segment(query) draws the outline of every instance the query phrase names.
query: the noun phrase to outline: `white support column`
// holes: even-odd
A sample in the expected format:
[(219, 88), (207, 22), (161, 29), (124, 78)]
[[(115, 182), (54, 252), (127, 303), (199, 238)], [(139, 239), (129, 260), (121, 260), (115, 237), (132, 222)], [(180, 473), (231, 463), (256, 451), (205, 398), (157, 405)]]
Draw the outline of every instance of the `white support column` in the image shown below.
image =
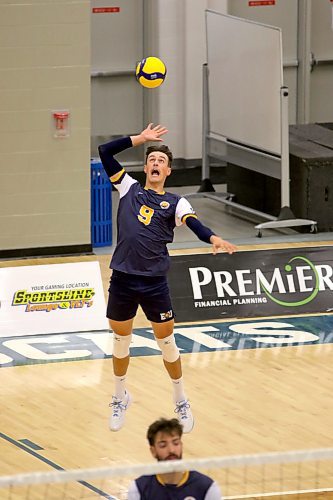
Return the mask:
[(179, 0), (156, 0), (158, 7), (158, 15), (155, 20), (156, 26), (156, 34), (158, 38), (158, 53), (154, 54), (162, 59), (165, 63), (167, 67), (167, 76), (165, 81), (162, 86), (156, 89), (156, 93), (158, 101), (158, 115), (157, 120), (168, 128), (169, 132), (165, 139), (166, 144), (170, 147), (173, 152), (175, 158), (180, 158), (184, 156), (185, 90), (185, 63), (184, 59), (185, 47), (185, 22), (184, 18), (185, 6), (184, 2), (179, 2)]
[(154, 109), (158, 111), (158, 116), (152, 119), (166, 125), (170, 129), (165, 141), (173, 151), (175, 157), (188, 159), (201, 158), (202, 110), (202, 66), (206, 61), (205, 9), (207, 8), (207, 0), (154, 0), (154, 19), (150, 19), (153, 24), (155, 55), (164, 60), (167, 66), (167, 77), (162, 86), (157, 89), (151, 97), (149, 93), (149, 99), (154, 101)]
[(289, 92), (288, 87), (282, 87), (280, 92), (281, 100), (281, 207), (290, 207), (290, 185), (289, 162), (289, 134), (288, 105), (288, 100)]

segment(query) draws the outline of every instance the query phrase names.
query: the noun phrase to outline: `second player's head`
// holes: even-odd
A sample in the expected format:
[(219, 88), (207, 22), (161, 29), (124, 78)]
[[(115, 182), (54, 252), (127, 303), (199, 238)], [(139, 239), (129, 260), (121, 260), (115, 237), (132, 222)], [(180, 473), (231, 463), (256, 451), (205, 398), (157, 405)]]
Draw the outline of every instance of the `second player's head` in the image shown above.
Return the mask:
[(159, 461), (182, 459), (182, 443), (181, 439), (183, 432), (183, 427), (176, 418), (170, 419), (161, 418), (150, 425), (147, 432), (147, 437), (150, 447), (151, 454)]

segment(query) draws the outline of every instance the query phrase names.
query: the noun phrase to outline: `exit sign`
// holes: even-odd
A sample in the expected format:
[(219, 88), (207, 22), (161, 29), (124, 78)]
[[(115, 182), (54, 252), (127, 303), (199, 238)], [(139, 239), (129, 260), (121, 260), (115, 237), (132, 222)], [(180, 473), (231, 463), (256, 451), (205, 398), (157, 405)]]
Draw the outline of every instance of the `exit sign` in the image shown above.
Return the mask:
[(263, 6), (270, 6), (275, 5), (275, 0), (259, 0), (255, 1), (249, 1), (249, 5), (250, 7)]

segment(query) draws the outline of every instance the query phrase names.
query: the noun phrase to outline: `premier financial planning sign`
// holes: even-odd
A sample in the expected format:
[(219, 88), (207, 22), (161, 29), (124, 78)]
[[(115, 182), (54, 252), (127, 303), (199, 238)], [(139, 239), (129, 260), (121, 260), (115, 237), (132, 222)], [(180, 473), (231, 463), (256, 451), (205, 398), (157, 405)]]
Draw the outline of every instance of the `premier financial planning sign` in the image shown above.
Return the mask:
[(169, 282), (177, 322), (236, 317), (253, 317), (320, 312), (333, 312), (333, 246), (324, 247), (284, 249), (280, 250), (239, 251), (231, 255), (224, 253), (215, 255), (209, 254), (175, 256), (171, 258), (171, 266)]

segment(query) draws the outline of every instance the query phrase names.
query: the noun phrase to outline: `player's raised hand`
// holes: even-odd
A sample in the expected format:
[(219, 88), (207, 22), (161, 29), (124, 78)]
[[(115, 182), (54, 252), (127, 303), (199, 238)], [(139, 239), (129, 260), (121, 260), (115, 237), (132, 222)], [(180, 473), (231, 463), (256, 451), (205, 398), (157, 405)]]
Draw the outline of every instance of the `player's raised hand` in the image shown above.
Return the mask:
[(213, 248), (213, 254), (215, 255), (217, 254), (219, 250), (223, 250), (229, 253), (230, 254), (234, 253), (237, 249), (237, 247), (233, 244), (225, 240), (224, 240), (218, 236), (214, 235), (213, 234), (210, 238)]
[(168, 132), (167, 128), (163, 126), (159, 125), (153, 126), (153, 123), (149, 123), (147, 127), (138, 135), (131, 136), (132, 146), (138, 146), (150, 141), (155, 142), (159, 142), (163, 141), (162, 136)]
[(167, 128), (161, 125), (159, 125), (153, 126), (153, 123), (149, 123), (146, 129), (143, 130), (140, 135), (144, 138), (146, 142), (151, 141), (152, 141), (160, 142), (164, 140), (160, 137), (162, 136), (168, 132)]

